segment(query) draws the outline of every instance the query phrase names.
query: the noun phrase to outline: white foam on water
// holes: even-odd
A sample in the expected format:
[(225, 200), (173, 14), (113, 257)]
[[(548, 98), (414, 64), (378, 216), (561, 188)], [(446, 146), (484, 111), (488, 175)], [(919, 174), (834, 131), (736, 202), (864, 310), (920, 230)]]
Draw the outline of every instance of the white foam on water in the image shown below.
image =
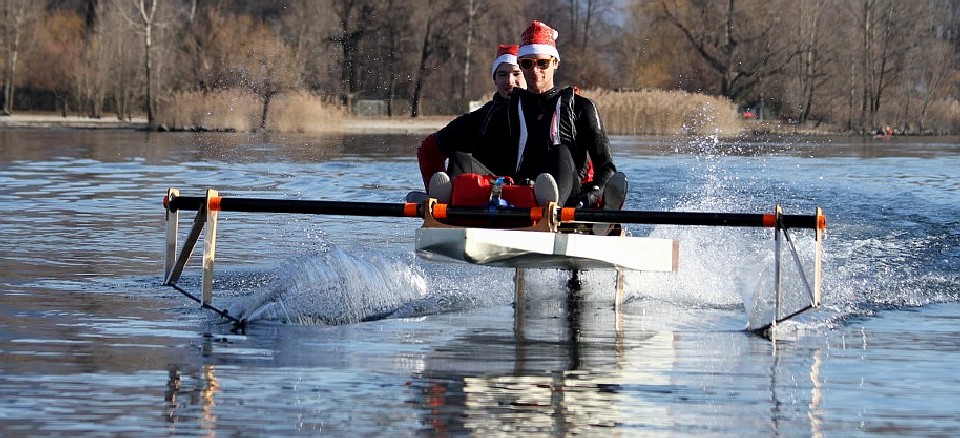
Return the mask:
[(414, 317), (499, 305), (509, 303), (513, 296), (513, 269), (469, 265), (457, 263), (437, 263), (417, 260), (423, 265), (429, 293), (422, 298), (405, 304), (393, 312), (388, 316), (397, 318)]
[(348, 253), (334, 246), (316, 254), (301, 255), (288, 260), (279, 268), (275, 280), (260, 290), (239, 300), (230, 307), (229, 314), (247, 321), (268, 320), (286, 323), (333, 325), (355, 323), (366, 320), (381, 318), (393, 312), (405, 304), (425, 297), (427, 293), (427, 283), (421, 270), (411, 264), (389, 259), (374, 253)]
[[(651, 229), (650, 237), (678, 239), (680, 243), (678, 273), (627, 272), (625, 284), (628, 302), (651, 302), (689, 309), (739, 309), (744, 311), (744, 325), (748, 327), (768, 322), (773, 317), (774, 265), (775, 240), (772, 228), (658, 225)], [(745, 153), (741, 145), (720, 142), (715, 136), (709, 136), (679, 143), (677, 149), (696, 153), (693, 173), (698, 175), (698, 180), (685, 182), (689, 188), (671, 209), (679, 212), (772, 213), (775, 205), (766, 205), (765, 199), (770, 197), (787, 201), (794, 196), (786, 186), (783, 193), (756, 193), (755, 183), (728, 166), (730, 156)], [(803, 285), (791, 256), (784, 245), (781, 255), (784, 290), (781, 315), (788, 314), (805, 306), (808, 293), (796, 285)], [(790, 230), (797, 248), (808, 280), (813, 281), (814, 246), (812, 230)], [(785, 214), (805, 214), (795, 207), (785, 206)], [(760, 176), (764, 171), (764, 158), (757, 164)], [(756, 172), (751, 172), (751, 178), (758, 178)]]

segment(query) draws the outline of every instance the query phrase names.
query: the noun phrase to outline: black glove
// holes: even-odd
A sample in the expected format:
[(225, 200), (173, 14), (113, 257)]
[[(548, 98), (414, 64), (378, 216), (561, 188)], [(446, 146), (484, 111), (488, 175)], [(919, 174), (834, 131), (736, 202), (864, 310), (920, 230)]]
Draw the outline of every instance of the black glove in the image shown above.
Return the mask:
[(592, 184), (584, 184), (581, 188), (578, 198), (578, 203), (577, 207), (598, 207), (602, 196), (602, 189), (600, 186)]

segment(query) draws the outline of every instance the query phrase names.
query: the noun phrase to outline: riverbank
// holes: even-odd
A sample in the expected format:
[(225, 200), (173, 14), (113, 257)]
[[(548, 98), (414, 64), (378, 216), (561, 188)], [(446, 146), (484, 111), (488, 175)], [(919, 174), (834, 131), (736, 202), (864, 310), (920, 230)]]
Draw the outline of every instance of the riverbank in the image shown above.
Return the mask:
[[(142, 117), (136, 117), (130, 120), (119, 120), (114, 117), (105, 117), (97, 119), (77, 116), (62, 116), (54, 114), (14, 114), (6, 116), (0, 116), (0, 129), (16, 128), (37, 129), (55, 128), (72, 129), (117, 129), (146, 130), (148, 126), (146, 118)], [(330, 133), (349, 134), (389, 134), (402, 133), (415, 134), (435, 132), (445, 126), (454, 116), (432, 116), (415, 118), (347, 118), (329, 129)]]
[[(431, 116), (414, 118), (406, 117), (352, 117), (344, 118), (326, 128), (324, 132), (334, 134), (429, 134), (442, 128), (456, 116)], [(25, 113), (6, 116), (0, 116), (0, 129), (12, 129), (16, 128), (33, 129), (57, 128), (64, 129), (101, 129), (146, 130), (148, 126), (146, 117), (135, 117), (129, 120), (119, 120), (114, 117), (93, 118), (77, 116), (62, 116), (55, 114), (47, 114)], [(813, 135), (841, 135), (839, 131), (829, 126), (814, 126), (810, 124), (803, 126), (775, 121), (744, 120), (742, 124), (743, 134), (750, 135), (786, 134)]]
[(88, 117), (72, 116), (63, 116), (55, 114), (14, 114), (12, 115), (0, 116), (0, 129), (13, 128), (31, 128), (35, 129), (46, 128), (89, 129), (121, 129), (144, 130), (147, 126), (146, 118), (134, 118), (130, 120), (119, 120), (115, 117), (104, 117), (97, 119)]

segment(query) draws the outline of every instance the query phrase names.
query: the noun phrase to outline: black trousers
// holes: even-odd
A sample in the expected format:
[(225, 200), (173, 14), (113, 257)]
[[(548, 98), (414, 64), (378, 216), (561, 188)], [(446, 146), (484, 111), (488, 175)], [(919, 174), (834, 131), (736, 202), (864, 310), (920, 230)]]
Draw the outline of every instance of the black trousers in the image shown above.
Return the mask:
[(484, 175), (496, 175), (491, 171), (471, 154), (462, 152), (456, 152), (449, 160), (447, 170), (448, 175), (452, 179), (461, 174), (470, 173)]
[[(545, 161), (542, 165), (543, 173), (548, 173), (552, 175), (557, 183), (560, 202), (568, 206), (573, 206), (577, 205), (580, 188), (580, 177), (572, 155), (567, 147), (562, 145), (555, 145), (549, 152)], [(451, 179), (461, 174), (468, 173), (491, 175), (496, 175), (471, 154), (458, 152), (449, 159), (447, 172)], [(516, 183), (523, 183), (513, 175), (497, 175), (501, 176), (510, 176), (514, 178)]]
[(558, 198), (560, 203), (567, 206), (576, 206), (580, 190), (580, 177), (572, 155), (568, 147), (563, 145), (554, 145), (548, 153), (548, 158), (544, 164), (544, 168), (545, 172), (551, 174), (556, 181), (559, 194)]

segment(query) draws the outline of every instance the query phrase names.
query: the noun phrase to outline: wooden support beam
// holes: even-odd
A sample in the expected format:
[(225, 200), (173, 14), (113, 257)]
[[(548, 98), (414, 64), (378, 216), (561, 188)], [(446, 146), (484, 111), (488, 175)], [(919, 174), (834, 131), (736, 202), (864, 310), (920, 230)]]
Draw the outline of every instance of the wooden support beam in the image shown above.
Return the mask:
[[(166, 240), (164, 258), (164, 265), (163, 278), (166, 279), (170, 277), (170, 273), (172, 272), (176, 262), (176, 252), (178, 240), (178, 235), (179, 211), (171, 211), (169, 204), (165, 204), (166, 213), (165, 216)], [(168, 190), (167, 199), (172, 199), (179, 196), (179, 190), (171, 188)]]
[(171, 271), (165, 279), (163, 285), (173, 285), (177, 283), (181, 275), (185, 265), (188, 261), (194, 249), (203, 229), (206, 215), (206, 208), (202, 207), (198, 209), (191, 230)]
[(213, 273), (215, 255), (217, 223), (219, 209), (211, 208), (211, 202), (213, 198), (219, 198), (217, 190), (208, 189), (206, 193), (206, 201), (205, 205), (206, 215), (206, 231), (204, 237), (203, 270), (202, 289), (202, 304), (207, 305), (212, 305)]

